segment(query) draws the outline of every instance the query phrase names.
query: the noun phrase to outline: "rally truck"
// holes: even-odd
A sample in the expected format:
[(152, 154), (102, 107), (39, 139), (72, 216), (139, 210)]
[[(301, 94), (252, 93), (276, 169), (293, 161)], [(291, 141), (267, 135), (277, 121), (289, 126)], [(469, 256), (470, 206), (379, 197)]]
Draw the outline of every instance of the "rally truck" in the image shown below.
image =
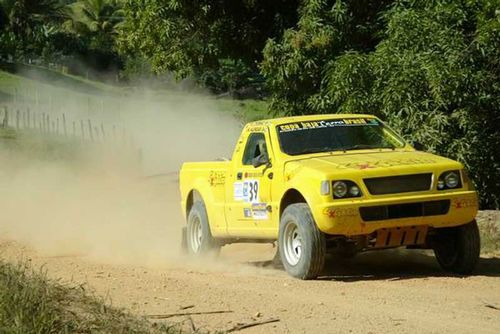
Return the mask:
[(354, 114), (331, 114), (280, 118), (249, 123), (244, 128), (237, 142), (231, 159), (208, 162), (185, 162), (180, 171), (180, 186), (182, 210), (187, 223), (183, 231), (185, 246), (191, 255), (202, 256), (217, 253), (223, 245), (242, 242), (277, 242), (279, 256), (284, 267), (290, 275), (303, 279), (311, 279), (321, 275), (325, 265), (325, 257), (334, 254), (350, 257), (359, 252), (400, 247), (412, 249), (432, 249), (439, 264), (445, 271), (462, 274), (471, 274), (479, 258), (480, 240), (475, 218), (478, 208), (477, 193), (462, 164), (456, 161), (415, 149), (375, 116)]

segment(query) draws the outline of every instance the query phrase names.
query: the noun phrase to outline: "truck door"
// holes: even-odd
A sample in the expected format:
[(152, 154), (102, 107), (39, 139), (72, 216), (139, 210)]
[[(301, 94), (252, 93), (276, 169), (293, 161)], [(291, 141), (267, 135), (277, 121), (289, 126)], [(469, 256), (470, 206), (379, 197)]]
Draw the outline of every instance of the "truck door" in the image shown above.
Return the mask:
[(230, 182), (226, 196), (226, 216), (229, 235), (243, 237), (247, 236), (251, 237), (260, 236), (264, 237), (271, 228), (272, 216), (271, 189), (272, 175), (271, 155), (273, 154), (269, 150), (269, 138), (267, 132), (249, 132), (246, 138), (246, 143), (243, 150), (236, 153), (233, 159), (233, 169), (230, 175)]

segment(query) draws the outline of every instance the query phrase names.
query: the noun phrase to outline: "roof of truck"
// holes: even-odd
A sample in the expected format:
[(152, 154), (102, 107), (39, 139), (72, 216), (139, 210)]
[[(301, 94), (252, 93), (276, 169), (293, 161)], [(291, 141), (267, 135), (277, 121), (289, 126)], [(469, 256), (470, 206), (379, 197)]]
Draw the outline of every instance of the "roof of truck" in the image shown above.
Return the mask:
[(299, 116), (283, 117), (263, 120), (251, 122), (246, 125), (251, 126), (260, 126), (264, 125), (267, 126), (274, 126), (282, 124), (298, 122), (317, 121), (329, 119), (357, 118), (374, 118), (374, 115), (364, 114), (318, 114), (314, 115), (307, 115)]

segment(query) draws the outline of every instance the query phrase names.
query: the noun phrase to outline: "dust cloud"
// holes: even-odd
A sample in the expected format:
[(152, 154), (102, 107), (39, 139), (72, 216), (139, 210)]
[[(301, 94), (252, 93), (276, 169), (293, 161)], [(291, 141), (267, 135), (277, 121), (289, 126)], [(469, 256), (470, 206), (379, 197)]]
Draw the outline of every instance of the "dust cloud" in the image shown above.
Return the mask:
[[(56, 87), (46, 84), (34, 82), (20, 90), (16, 108), (31, 108), (32, 115), (43, 112), (55, 119), (64, 112), (68, 125), (67, 135), (41, 135), (33, 130), (22, 131), (16, 140), (0, 139), (0, 238), (17, 240), (46, 256), (82, 256), (104, 262), (152, 265), (176, 260), (180, 252), (180, 229), (183, 222), (181, 215), (177, 173), (183, 161), (211, 160), (221, 157), (229, 157), (241, 126), (230, 113), (219, 111), (219, 104), (208, 96), (180, 93), (168, 93), (144, 89), (123, 89), (102, 93), (71, 87)], [(106, 128), (108, 138), (113, 128), (113, 139), (94, 138), (94, 142), (84, 141), (78, 136), (81, 124), (87, 124), (89, 119), (98, 127)]]

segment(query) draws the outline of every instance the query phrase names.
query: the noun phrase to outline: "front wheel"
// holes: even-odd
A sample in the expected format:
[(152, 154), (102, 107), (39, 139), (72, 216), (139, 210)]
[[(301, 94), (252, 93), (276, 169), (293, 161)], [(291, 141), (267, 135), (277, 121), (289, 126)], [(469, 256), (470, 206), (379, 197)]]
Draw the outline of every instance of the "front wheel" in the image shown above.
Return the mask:
[(434, 242), (435, 242), (434, 251), (437, 261), (444, 270), (459, 274), (470, 274), (476, 266), (480, 256), (480, 239), (479, 230), (475, 220), (470, 223), (456, 227), (439, 229), (437, 231)]
[(279, 239), (278, 243), (281, 260), (286, 270), (291, 276), (302, 279), (312, 279), (320, 275), (324, 268), (326, 249), (326, 244), (324, 235), (317, 227), (307, 203), (297, 203), (289, 206), (285, 209), (280, 220)]
[(205, 206), (202, 201), (195, 202), (190, 210), (187, 221), (186, 236), (186, 243), (188, 254), (196, 256), (207, 255), (217, 255), (220, 250), (220, 244), (213, 238), (211, 233)]

